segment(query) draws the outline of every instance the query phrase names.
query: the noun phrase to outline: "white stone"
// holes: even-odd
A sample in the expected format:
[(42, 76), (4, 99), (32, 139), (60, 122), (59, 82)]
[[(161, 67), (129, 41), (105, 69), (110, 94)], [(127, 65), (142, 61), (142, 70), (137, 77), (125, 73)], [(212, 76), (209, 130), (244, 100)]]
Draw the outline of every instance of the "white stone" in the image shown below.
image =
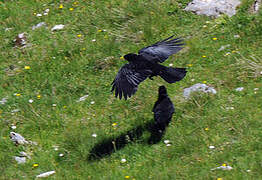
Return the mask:
[(59, 25), (55, 25), (51, 30), (52, 31), (60, 30), (64, 28), (66, 26), (62, 24)]
[(85, 95), (79, 98), (80, 99), (75, 102), (80, 102), (86, 100), (89, 95), (87, 95), (89, 94)]
[(196, 91), (198, 92), (201, 91), (199, 92), (210, 93), (215, 94), (218, 92), (212, 87), (210, 87), (205, 84), (198, 83), (188, 88), (185, 88), (183, 94), (183, 96), (187, 99), (189, 98), (191, 93), (193, 92), (197, 92)]
[(37, 29), (43, 26), (46, 26), (46, 23), (45, 22), (41, 22), (37, 24), (32, 27), (32, 31), (33, 30)]
[(236, 8), (241, 2), (238, 0), (226, 0), (228, 1), (220, 0), (193, 0), (193, 1), (189, 3), (185, 9), (186, 11), (190, 11), (194, 12), (199, 15), (215, 16), (216, 17), (220, 16), (222, 14), (226, 14), (231, 17), (232, 16), (236, 14)]
[(17, 162), (18, 164), (22, 164), (26, 163), (26, 157), (22, 157), (14, 156), (14, 158)]
[(42, 173), (36, 176), (36, 178), (42, 178), (47, 177), (53, 174), (55, 174), (55, 171), (47, 171), (49, 172)]

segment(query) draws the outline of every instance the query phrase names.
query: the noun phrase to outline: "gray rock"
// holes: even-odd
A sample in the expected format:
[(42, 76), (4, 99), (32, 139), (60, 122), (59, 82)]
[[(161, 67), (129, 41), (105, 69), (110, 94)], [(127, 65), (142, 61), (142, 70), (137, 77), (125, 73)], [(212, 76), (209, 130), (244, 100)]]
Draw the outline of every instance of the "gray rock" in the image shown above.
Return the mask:
[(189, 3), (185, 9), (186, 11), (190, 11), (194, 12), (199, 15), (215, 16), (216, 17), (220, 16), (220, 14), (226, 14), (230, 17), (236, 14), (236, 8), (241, 2), (238, 0), (193, 0), (193, 1)]
[(18, 133), (12, 132), (10, 132), (10, 137), (13, 142), (17, 145), (22, 145), (26, 144), (37, 145), (37, 143), (32, 141), (27, 141), (23, 136)]
[(17, 144), (28, 144), (28, 140), (27, 142), (24, 137), (18, 133), (12, 132), (10, 132), (10, 137), (13, 142)]
[(205, 84), (198, 83), (188, 88), (185, 88), (184, 91), (183, 96), (187, 99), (189, 98), (191, 93), (194, 92), (199, 91), (197, 92), (201, 91), (199, 92), (210, 93), (215, 94), (218, 92), (212, 87), (210, 87)]

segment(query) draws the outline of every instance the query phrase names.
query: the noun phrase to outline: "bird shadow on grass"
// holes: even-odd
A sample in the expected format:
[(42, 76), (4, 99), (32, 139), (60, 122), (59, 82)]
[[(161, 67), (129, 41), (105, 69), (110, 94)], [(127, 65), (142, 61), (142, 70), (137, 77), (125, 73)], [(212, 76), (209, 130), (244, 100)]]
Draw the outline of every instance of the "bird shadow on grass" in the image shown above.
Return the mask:
[(105, 139), (101, 142), (97, 144), (91, 149), (89, 153), (88, 160), (99, 160), (106, 156), (108, 156), (117, 151), (123, 148), (128, 144), (137, 140), (142, 136), (145, 131), (149, 131), (151, 134), (146, 143), (149, 144), (155, 144), (161, 141), (162, 137), (165, 133), (165, 129), (161, 131), (157, 125), (153, 122), (149, 122), (144, 125), (141, 125), (134, 128), (124, 133), (123, 133), (117, 137)]

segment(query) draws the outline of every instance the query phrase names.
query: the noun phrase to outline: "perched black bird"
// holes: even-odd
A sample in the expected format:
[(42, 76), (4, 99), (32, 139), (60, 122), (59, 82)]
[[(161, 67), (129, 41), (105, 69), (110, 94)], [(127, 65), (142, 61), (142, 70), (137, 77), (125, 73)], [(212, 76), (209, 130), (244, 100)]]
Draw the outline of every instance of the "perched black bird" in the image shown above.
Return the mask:
[(154, 117), (155, 123), (154, 128), (155, 130), (160, 132), (164, 132), (166, 128), (170, 122), (172, 118), (172, 116), (175, 111), (174, 105), (168, 96), (165, 86), (160, 86), (159, 88), (159, 92), (158, 99), (155, 103), (152, 112), (154, 113)]
[(159, 64), (165, 61), (170, 56), (180, 51), (183, 47), (184, 43), (182, 43), (183, 39), (178, 38), (174, 39), (172, 35), (171, 37), (167, 38), (152, 45), (139, 50), (138, 55), (131, 53), (124, 56), (124, 57), (129, 63), (122, 66), (112, 83), (112, 88), (111, 92), (115, 91), (115, 97), (119, 96), (120, 100), (123, 95), (125, 99), (132, 96), (137, 90), (139, 84), (143, 81), (149, 77), (151, 80), (153, 76), (159, 76), (169, 83), (174, 83), (184, 78), (187, 72), (185, 68), (180, 68), (166, 67)]

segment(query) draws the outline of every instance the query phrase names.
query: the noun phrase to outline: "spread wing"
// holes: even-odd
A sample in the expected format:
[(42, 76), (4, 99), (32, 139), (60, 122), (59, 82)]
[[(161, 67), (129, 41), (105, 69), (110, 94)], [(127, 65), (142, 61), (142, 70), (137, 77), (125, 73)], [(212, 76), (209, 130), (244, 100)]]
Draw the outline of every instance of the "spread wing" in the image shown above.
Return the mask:
[(128, 95), (128, 97), (131, 97), (136, 92), (139, 84), (143, 81), (149, 76), (151, 72), (148, 70), (139, 70), (139, 71), (134, 68), (132, 64), (128, 63), (129, 64), (126, 64), (122, 67), (121, 68), (117, 74), (113, 82), (112, 83), (112, 88), (111, 92), (113, 92), (115, 89), (115, 97), (119, 96), (120, 100), (122, 98), (122, 94), (123, 95), (126, 101)]
[[(172, 36), (168, 37), (170, 38), (165, 39), (154, 44), (150, 46), (146, 47), (142, 49), (137, 52), (141, 55), (144, 55), (145, 57), (154, 57), (155, 60), (161, 63), (165, 61), (170, 56), (173, 54), (174, 54), (181, 50), (185, 44), (183, 43), (183, 39), (179, 38), (171, 39), (174, 37)], [(151, 59), (153, 58), (149, 58)]]

